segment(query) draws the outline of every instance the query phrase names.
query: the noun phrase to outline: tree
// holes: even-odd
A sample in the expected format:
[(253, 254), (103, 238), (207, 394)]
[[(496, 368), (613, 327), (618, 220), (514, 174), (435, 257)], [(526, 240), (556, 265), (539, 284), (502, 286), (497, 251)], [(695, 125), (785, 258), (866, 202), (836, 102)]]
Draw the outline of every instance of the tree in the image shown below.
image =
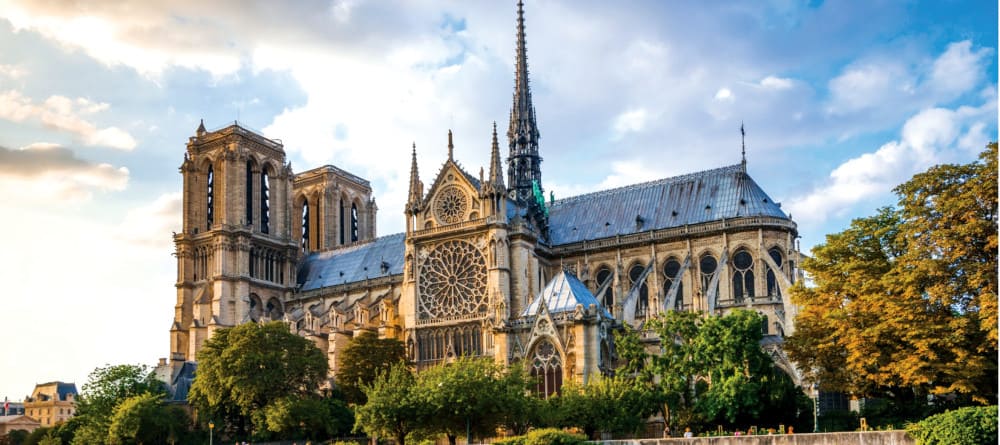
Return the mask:
[(427, 417), (424, 403), (419, 399), (416, 389), (416, 380), (404, 364), (398, 362), (387, 371), (379, 374), (371, 385), (363, 385), (362, 389), (367, 399), (366, 403), (356, 408), (355, 430), (363, 431), (367, 434), (392, 437), (397, 445), (404, 445), (408, 435), (417, 431), (425, 424)]
[(997, 144), (992, 142), (974, 164), (935, 166), (896, 188), (900, 206), (881, 209), (874, 216), (856, 219), (842, 232), (827, 236), (826, 243), (813, 247), (812, 256), (801, 263), (814, 282), (812, 288), (799, 284), (792, 292), (793, 301), (801, 308), (796, 321), (796, 332), (785, 341), (790, 358), (799, 363), (807, 377), (825, 389), (886, 398), (892, 403), (917, 409), (911, 417), (924, 415), (928, 394), (956, 394), (981, 403), (996, 402), (997, 385)]
[(70, 422), (70, 429), (75, 428), (72, 444), (85, 444), (102, 443), (107, 439), (112, 415), (117, 407), (128, 398), (144, 394), (165, 394), (165, 388), (162, 382), (156, 379), (151, 370), (143, 365), (108, 365), (96, 368), (88, 377), (88, 381), (83, 385), (81, 394), (77, 402), (77, 412)]
[(205, 341), (197, 356), (198, 369), (187, 399), (206, 420), (214, 420), (221, 430), (223, 428), (244, 437), (251, 425), (258, 432), (267, 432), (265, 409), (274, 402), (289, 397), (318, 397), (319, 386), (325, 379), (328, 367), (324, 354), (309, 340), (291, 333), (285, 324), (277, 321), (264, 324), (248, 323), (216, 331), (212, 337)]
[(189, 421), (186, 413), (178, 407), (166, 405), (163, 400), (163, 394), (144, 393), (127, 399), (117, 406), (111, 419), (107, 441), (108, 445), (175, 443), (182, 440), (186, 435)]
[(310, 398), (288, 397), (276, 401), (265, 408), (265, 414), (267, 429), (283, 437), (290, 438), (296, 437), (315, 440), (349, 434), (354, 424), (353, 415), (343, 400), (334, 398)]
[(645, 424), (645, 420), (660, 409), (660, 400), (656, 393), (630, 376), (619, 374), (611, 377), (593, 377), (584, 386), (573, 382), (565, 384), (558, 399), (560, 426), (581, 428), (589, 439), (596, 438), (597, 431), (612, 433), (635, 433)]
[(470, 433), (480, 437), (492, 435), (505, 419), (504, 412), (508, 407), (504, 403), (511, 402), (517, 406), (521, 402), (516, 399), (518, 392), (522, 398), (528, 384), (522, 373), (509, 378), (503, 367), (490, 359), (462, 357), (450, 363), (442, 364), (423, 371), (418, 376), (418, 397), (425, 403), (428, 410), (429, 427), (432, 431), (445, 434), (451, 445), (456, 443), (457, 437)]
[(653, 366), (660, 378), (669, 413), (668, 424), (673, 427), (718, 423), (730, 426), (748, 425), (763, 420), (791, 424), (795, 421), (797, 390), (789, 377), (781, 371), (761, 348), (763, 316), (753, 311), (736, 310), (724, 316), (704, 315), (698, 313), (670, 311), (651, 321), (649, 326), (660, 337), (662, 354), (652, 356)]
[(340, 357), (340, 365), (335, 377), (338, 386), (342, 391), (346, 400), (353, 404), (364, 404), (365, 400), (362, 386), (371, 384), (379, 373), (386, 371), (393, 365), (406, 359), (406, 353), (403, 343), (396, 339), (387, 338), (382, 340), (375, 334), (371, 332), (364, 332), (358, 336), (354, 337), (343, 351)]

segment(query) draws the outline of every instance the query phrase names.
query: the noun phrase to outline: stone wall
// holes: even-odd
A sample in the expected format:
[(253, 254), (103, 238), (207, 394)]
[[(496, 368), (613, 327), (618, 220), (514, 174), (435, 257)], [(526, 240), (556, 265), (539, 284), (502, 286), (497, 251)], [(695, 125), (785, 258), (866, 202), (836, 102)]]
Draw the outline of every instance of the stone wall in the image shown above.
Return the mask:
[(595, 442), (604, 445), (912, 445), (916, 442), (906, 434), (904, 430), (890, 431), (851, 432), (798, 434), (790, 435), (733, 436), (694, 438), (687, 438), (626, 440)]

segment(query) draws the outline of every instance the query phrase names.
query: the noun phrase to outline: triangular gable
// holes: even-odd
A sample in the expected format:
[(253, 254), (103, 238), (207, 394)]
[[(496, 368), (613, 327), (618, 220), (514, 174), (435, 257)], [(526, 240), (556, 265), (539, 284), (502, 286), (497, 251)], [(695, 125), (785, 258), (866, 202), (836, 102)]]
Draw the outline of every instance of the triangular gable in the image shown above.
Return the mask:
[[(480, 181), (465, 171), (457, 162), (452, 159), (448, 159), (442, 166), (437, 175), (431, 187), (423, 198), (422, 205), (425, 209), (434, 197), (439, 189), (449, 182), (456, 182), (464, 185), (477, 192), (480, 190)], [(447, 179), (449, 174), (453, 176), (452, 180)]]
[(527, 343), (527, 347), (524, 349), (525, 353), (531, 350), (537, 342), (542, 338), (547, 338), (561, 351), (565, 350), (560, 340), (546, 303), (544, 299), (541, 299), (536, 309), (534, 323)]

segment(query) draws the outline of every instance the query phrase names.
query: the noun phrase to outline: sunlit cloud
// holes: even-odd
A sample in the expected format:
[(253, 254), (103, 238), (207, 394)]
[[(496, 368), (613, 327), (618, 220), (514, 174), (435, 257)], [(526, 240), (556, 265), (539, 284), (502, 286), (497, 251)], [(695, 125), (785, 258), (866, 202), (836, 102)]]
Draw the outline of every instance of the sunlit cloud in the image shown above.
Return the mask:
[(70, 149), (49, 143), (38, 143), (15, 149), (0, 148), (0, 182), (2, 190), (18, 190), (16, 195), (8, 195), (8, 199), (40, 202), (70, 202), (77, 203), (91, 199), (95, 191), (120, 191), (126, 188), (129, 178), (129, 170), (124, 167), (117, 168), (105, 163), (93, 163), (77, 158)]
[(16, 90), (0, 91), (0, 118), (15, 122), (37, 121), (46, 127), (72, 134), (79, 142), (89, 146), (102, 146), (126, 150), (133, 150), (138, 142), (127, 132), (115, 126), (100, 128), (81, 117), (105, 111), (110, 107), (108, 103), (95, 103), (85, 98), (72, 99), (57, 95), (51, 96), (41, 103), (36, 103)]

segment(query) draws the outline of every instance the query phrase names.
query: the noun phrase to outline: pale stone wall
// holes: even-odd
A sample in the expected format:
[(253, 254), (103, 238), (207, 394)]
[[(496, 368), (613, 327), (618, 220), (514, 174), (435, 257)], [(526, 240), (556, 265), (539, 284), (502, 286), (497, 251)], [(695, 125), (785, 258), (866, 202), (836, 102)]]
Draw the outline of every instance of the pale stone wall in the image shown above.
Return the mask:
[(902, 430), (889, 431), (814, 433), (782, 435), (728, 436), (718, 437), (655, 439), (599, 441), (593, 443), (605, 445), (911, 445), (917, 443)]

